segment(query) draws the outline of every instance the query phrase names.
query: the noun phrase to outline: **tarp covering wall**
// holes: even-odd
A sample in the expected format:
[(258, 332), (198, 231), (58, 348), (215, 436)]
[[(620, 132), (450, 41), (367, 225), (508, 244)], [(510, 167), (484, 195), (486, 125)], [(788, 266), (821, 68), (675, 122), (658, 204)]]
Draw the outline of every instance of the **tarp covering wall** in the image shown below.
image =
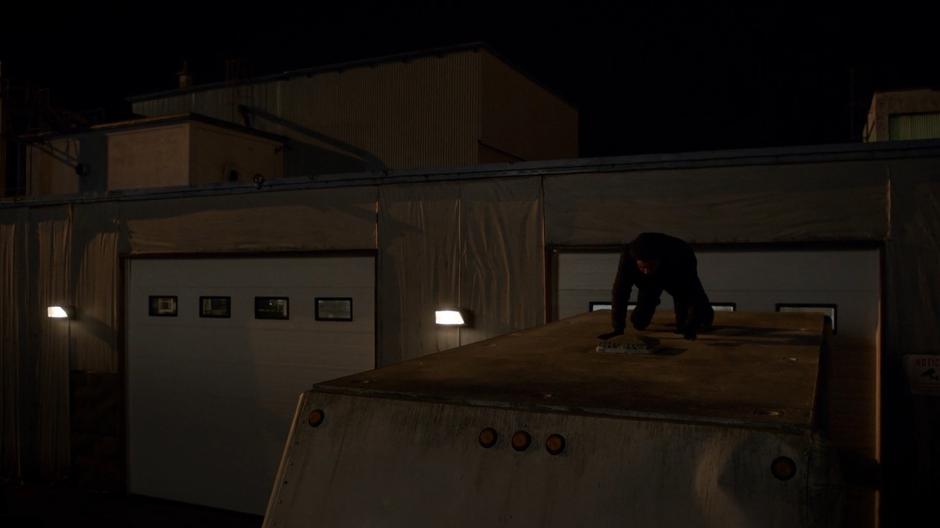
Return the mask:
[[(889, 386), (908, 387), (901, 360), (905, 354), (940, 354), (940, 218), (940, 160), (933, 159), (925, 161), (900, 161), (892, 164), (890, 176), (891, 234), (886, 244), (885, 269), (886, 348), (890, 361), (885, 362), (885, 377)], [(940, 480), (940, 401), (935, 397), (911, 394), (904, 390), (887, 393), (884, 428), (896, 434), (887, 436), (884, 448), (886, 467), (889, 472), (897, 472), (899, 468), (913, 468), (912, 480), (906, 475), (887, 474), (886, 478), (900, 480), (906, 487), (894, 491), (894, 500), (903, 503), (922, 507), (935, 502), (937, 484)], [(910, 521), (920, 521), (915, 515)]]
[(30, 214), (31, 228), (31, 262), (35, 262), (35, 281), (29, 285), (36, 288), (31, 294), (33, 311), (27, 316), (35, 319), (36, 374), (35, 381), (37, 391), (39, 470), (43, 478), (56, 478), (62, 476), (70, 461), (69, 434), (69, 357), (71, 346), (71, 321), (62, 319), (51, 319), (45, 316), (46, 307), (71, 304), (71, 206), (35, 209)]
[(20, 367), (19, 316), (18, 309), (19, 285), (17, 280), (16, 245), (17, 223), (0, 224), (0, 293), (0, 361), (0, 474), (18, 477), (22, 474), (19, 461), (20, 438), (19, 407)]
[(118, 359), (115, 353), (118, 348), (117, 335), (119, 307), (118, 261), (115, 257), (118, 253), (118, 232), (105, 232), (92, 237), (80, 246), (73, 240), (76, 245), (82, 248), (77, 269), (77, 276), (75, 280), (75, 306), (83, 307), (80, 322), (76, 323), (72, 333), (74, 351), (71, 360), (71, 370), (114, 373), (118, 373)]
[(864, 162), (653, 170), (562, 175), (545, 177), (546, 235), (549, 243), (563, 245), (620, 244), (645, 231), (665, 232), (698, 243), (833, 240), (883, 240), (887, 231), (886, 200), (887, 171), (885, 164)]
[[(380, 314), (378, 325), (382, 364), (457, 346), (457, 329), (440, 334), (430, 331), (435, 328), (434, 311), (436, 307), (458, 307), (459, 295), (458, 267), (460, 262), (459, 184), (434, 184), (421, 186), (398, 186), (381, 189), (379, 206), (380, 214), (379, 228), (380, 252), (377, 285)], [(394, 306), (398, 309), (381, 309)]]
[[(378, 282), (380, 311), (379, 315), (380, 355), (383, 364), (389, 364), (539, 324), (544, 321), (544, 288), (539, 177), (517, 179), (385, 186), (380, 188), (379, 219), (380, 276)], [(439, 328), (435, 326), (434, 310), (443, 307), (469, 309), (474, 319), (470, 328)]]
[(368, 249), (375, 247), (376, 215), (376, 190), (373, 186), (283, 193), (265, 193), (176, 200), (169, 202), (160, 200), (122, 204), (119, 217), (125, 221), (131, 254), (206, 252)]

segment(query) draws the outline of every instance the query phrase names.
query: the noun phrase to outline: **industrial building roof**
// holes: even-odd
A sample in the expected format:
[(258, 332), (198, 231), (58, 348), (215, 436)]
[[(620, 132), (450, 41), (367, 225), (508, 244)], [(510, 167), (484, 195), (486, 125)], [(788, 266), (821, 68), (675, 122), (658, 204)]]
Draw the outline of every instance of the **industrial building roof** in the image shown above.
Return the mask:
[(174, 89), (128, 97), (126, 100), (132, 103), (208, 90), (289, 79), (297, 77), (306, 77), (331, 72), (338, 72), (359, 67), (366, 67), (395, 62), (405, 62), (429, 56), (439, 56), (466, 51), (484, 50), (508, 65), (521, 74), (571, 107), (577, 108), (573, 102), (561, 94), (509, 60), (485, 42), (472, 42), (461, 44), (388, 55), (306, 68), (290, 70), (279, 73), (231, 81), (208, 83), (181, 89)]
[(245, 127), (232, 122), (218, 119), (196, 113), (182, 113), (176, 114), (147, 117), (142, 117), (95, 125), (90, 127), (68, 131), (44, 132), (35, 134), (19, 136), (20, 141), (40, 141), (89, 133), (98, 131), (111, 132), (143, 128), (172, 125), (187, 122), (200, 122), (210, 125), (270, 139), (276, 141), (285, 142), (289, 140), (285, 137), (254, 128)]
[(288, 178), (266, 182), (262, 189), (252, 185), (235, 183), (214, 185), (210, 187), (181, 187), (129, 190), (101, 195), (73, 195), (0, 199), (0, 209), (12, 207), (113, 201), (185, 198), (206, 195), (220, 195), (358, 186), (549, 175), (656, 170), (691, 169), (695, 168), (818, 163), (940, 157), (940, 139), (837, 144), (657, 154), (491, 164), (451, 168), (391, 170), (380, 173), (368, 172), (319, 175), (314, 180), (308, 177)]

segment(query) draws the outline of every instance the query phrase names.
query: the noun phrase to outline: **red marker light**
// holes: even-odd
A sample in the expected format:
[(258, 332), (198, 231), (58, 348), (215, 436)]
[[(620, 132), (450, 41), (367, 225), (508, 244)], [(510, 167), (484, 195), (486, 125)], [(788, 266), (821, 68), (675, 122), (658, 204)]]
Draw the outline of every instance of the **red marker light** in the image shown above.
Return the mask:
[(771, 465), (771, 471), (774, 476), (780, 480), (785, 481), (789, 480), (795, 476), (797, 468), (795, 462), (790, 458), (781, 456), (774, 460)]
[(557, 455), (563, 452), (565, 448), (566, 444), (565, 438), (561, 435), (557, 434), (551, 434), (546, 440), (545, 445), (546, 449), (549, 453), (553, 455)]
[(511, 439), (511, 444), (513, 448), (517, 451), (522, 451), (526, 450), (529, 446), (531, 442), (531, 436), (527, 432), (523, 431), (518, 431), (514, 433)]
[(322, 424), (325, 418), (325, 413), (321, 409), (317, 409), (312, 411), (308, 414), (307, 423), (313, 427), (317, 427)]
[(496, 442), (498, 437), (497, 433), (494, 428), (487, 427), (480, 432), (479, 437), (479, 442), (482, 447), (487, 448), (491, 448)]

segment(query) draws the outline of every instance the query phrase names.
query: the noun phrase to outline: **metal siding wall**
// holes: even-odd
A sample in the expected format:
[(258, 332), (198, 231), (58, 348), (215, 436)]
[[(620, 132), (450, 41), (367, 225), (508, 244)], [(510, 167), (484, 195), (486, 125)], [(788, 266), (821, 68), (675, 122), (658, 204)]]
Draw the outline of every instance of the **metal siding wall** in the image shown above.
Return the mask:
[[(406, 62), (395, 62), (373, 66), (357, 66), (344, 71), (322, 73), (306, 77), (206, 90), (134, 103), (133, 108), (136, 113), (152, 116), (186, 112), (194, 112), (229, 121), (244, 124), (236, 106), (243, 104), (256, 107), (375, 154), (388, 166), (395, 169), (458, 166), (477, 162), (477, 141), (479, 134), (481, 56), (479, 52), (467, 51), (438, 57), (425, 57)], [(300, 134), (258, 118), (257, 128), (290, 137), (298, 141), (318, 143)]]
[(482, 51), (481, 148), (491, 147), (523, 160), (537, 160), (575, 158), (578, 154), (578, 111), (567, 103), (491, 54)]

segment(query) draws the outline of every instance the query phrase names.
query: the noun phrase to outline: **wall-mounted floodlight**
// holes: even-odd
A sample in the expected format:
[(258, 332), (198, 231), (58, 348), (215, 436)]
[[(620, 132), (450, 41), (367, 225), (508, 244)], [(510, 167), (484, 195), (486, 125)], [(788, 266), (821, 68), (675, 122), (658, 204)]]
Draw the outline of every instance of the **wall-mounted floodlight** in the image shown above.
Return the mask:
[(64, 319), (70, 319), (74, 318), (74, 309), (70, 307), (66, 306), (49, 306), (47, 309), (47, 318)]
[(469, 312), (465, 310), (445, 309), (435, 310), (435, 321), (437, 325), (454, 326), (468, 326), (470, 323)]

